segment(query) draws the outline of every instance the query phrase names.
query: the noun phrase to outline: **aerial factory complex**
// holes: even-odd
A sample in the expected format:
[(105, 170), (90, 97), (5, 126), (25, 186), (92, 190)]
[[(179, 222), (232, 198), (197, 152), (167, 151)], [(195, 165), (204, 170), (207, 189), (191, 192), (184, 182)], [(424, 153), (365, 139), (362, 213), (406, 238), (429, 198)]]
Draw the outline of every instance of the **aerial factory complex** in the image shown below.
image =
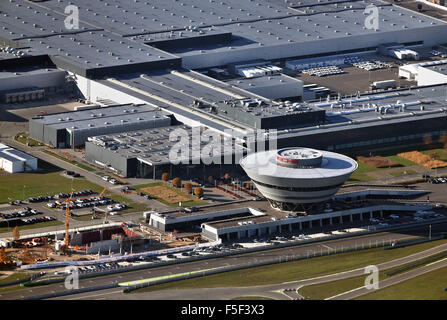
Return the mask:
[[(215, 272), (229, 256), (275, 249), (280, 260), (287, 250), (293, 250), (293, 261), (311, 257), (301, 244), (312, 246), (313, 255), (337, 254), (337, 248), (378, 250), (416, 241), (442, 241), (446, 232), (447, 138), (447, 12), (444, 1), (326, 0), (75, 0), (6, 0), (0, 3), (0, 251), (0, 299), (43, 298), (58, 297), (57, 281), (63, 281), (65, 266), (77, 266), (81, 279), (94, 276), (99, 286), (112, 282), (130, 292), (165, 280), (177, 264), (193, 277), (195, 271), (182, 263)], [(34, 285), (41, 280), (57, 289), (11, 290), (2, 295), (1, 287), (22, 283)], [(261, 296), (277, 299), (305, 299), (305, 293), (274, 295), (271, 288), (262, 293), (249, 292), (238, 296)], [(176, 299), (178, 293), (166, 291), (165, 295), (136, 294), (135, 299)], [(231, 263), (232, 270), (255, 267), (255, 263), (249, 259)], [(333, 296), (342, 299), (363, 298), (371, 293), (358, 291)], [(154, 268), (154, 279), (143, 280), (142, 269)], [(120, 282), (114, 280), (114, 273), (129, 271)], [(208, 298), (225, 299), (237, 296), (212, 294)], [(218, 257), (205, 268), (201, 260)], [(120, 293), (108, 298), (122, 298)]]

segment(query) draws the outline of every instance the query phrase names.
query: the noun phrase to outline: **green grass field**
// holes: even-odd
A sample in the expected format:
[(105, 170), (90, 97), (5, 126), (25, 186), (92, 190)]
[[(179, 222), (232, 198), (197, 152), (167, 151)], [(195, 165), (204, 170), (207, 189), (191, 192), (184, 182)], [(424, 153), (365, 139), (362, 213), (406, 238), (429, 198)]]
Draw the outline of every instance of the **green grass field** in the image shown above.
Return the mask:
[[(0, 175), (0, 203), (5, 203), (14, 200), (22, 200), (40, 195), (53, 195), (62, 192), (67, 193), (71, 191), (72, 182), (72, 178), (67, 178), (61, 175), (61, 172), (52, 172), (48, 173), (19, 173), (3, 175)], [(76, 191), (84, 189), (90, 189), (96, 192), (101, 192), (103, 188), (82, 178), (73, 178), (73, 189)]]
[(62, 156), (47, 150), (44, 150), (43, 152), (54, 157), (71, 164), (83, 169), (92, 172), (97, 170), (82, 163), (69, 159), (66, 158)]
[[(419, 151), (425, 154), (429, 154), (435, 152), (437, 152), (440, 156), (439, 160), (446, 161), (447, 163), (447, 150), (440, 148), (436, 148), (437, 145), (432, 145), (430, 146), (424, 145), (416, 147), (414, 146), (388, 151), (378, 152), (376, 155), (384, 157), (389, 159), (401, 165), (402, 169), (399, 171), (394, 172), (390, 172), (391, 175), (397, 177), (405, 175), (403, 171), (407, 171), (406, 175), (417, 173), (413, 170), (404, 169), (407, 167), (417, 165), (417, 164), (411, 161), (397, 155), (398, 153), (412, 151)], [(383, 171), (392, 170), (389, 168), (376, 168), (359, 161), (358, 162), (359, 168), (354, 172), (350, 178), (346, 183), (367, 182), (367, 181), (375, 180), (367, 174), (374, 171)]]
[(15, 140), (21, 143), (32, 147), (43, 146), (43, 144), (31, 138), (29, 138), (29, 134), (25, 133), (20, 133), (14, 137)]
[(0, 284), (4, 284), (5, 283), (19, 280), (24, 279), (31, 276), (31, 274), (27, 273), (14, 273), (10, 275), (9, 276), (4, 278), (0, 280)]
[(447, 287), (447, 267), (445, 267), (422, 275), (386, 288), (375, 291), (366, 295), (360, 296), (355, 300), (447, 300), (447, 292), (443, 289)]
[(430, 155), (432, 153), (437, 153), (439, 156), (438, 160), (445, 161), (447, 162), (447, 150), (445, 149), (432, 149), (430, 150), (422, 151), (423, 154)]
[[(308, 298), (316, 300), (322, 300), (360, 287), (364, 285), (365, 276), (360, 276), (347, 279), (340, 280), (307, 286), (305, 286), (299, 289), (300, 294)], [(440, 260), (445, 258), (445, 253), (440, 253), (412, 262), (392, 268), (380, 270), (378, 279), (383, 280), (419, 267), (432, 262)]]
[(370, 181), (374, 179), (366, 174), (369, 172), (376, 171), (382, 169), (376, 168), (359, 161), (357, 161), (358, 165), (358, 169), (354, 172), (346, 183), (352, 183)]
[[(35, 224), (19, 226), (18, 229), (20, 230), (24, 230), (42, 228), (54, 226), (63, 225), (64, 223), (58, 220), (52, 220), (54, 221), (50, 221), (35, 223)], [(7, 228), (9, 227), (0, 227), (0, 233), (12, 232), (13, 228), (13, 227)]]
[[(364, 267), (371, 264), (376, 264), (392, 260), (434, 247), (447, 242), (447, 240), (444, 239), (391, 250), (383, 250), (383, 248), (366, 249), (361, 251), (344, 253), (339, 254), (277, 264), (221, 273), (204, 277), (184, 280), (162, 284), (140, 289), (133, 292), (146, 292), (167, 289), (206, 288), (251, 286), (274, 284), (291, 281), (296, 281)], [(274, 250), (270, 252), (274, 255)]]
[[(4, 283), (23, 279), (31, 276), (31, 274), (27, 273), (15, 273), (5, 278), (0, 280), (0, 283)], [(18, 290), (23, 289), (23, 287), (21, 287), (18, 285), (12, 285), (14, 286), (0, 287), (0, 294), (6, 292)]]
[(389, 174), (395, 177), (399, 177), (402, 176), (415, 174), (416, 172), (412, 170), (402, 170), (400, 171), (390, 172)]
[(266, 297), (258, 296), (243, 296), (239, 297), (236, 297), (229, 300), (274, 300), (274, 299)]

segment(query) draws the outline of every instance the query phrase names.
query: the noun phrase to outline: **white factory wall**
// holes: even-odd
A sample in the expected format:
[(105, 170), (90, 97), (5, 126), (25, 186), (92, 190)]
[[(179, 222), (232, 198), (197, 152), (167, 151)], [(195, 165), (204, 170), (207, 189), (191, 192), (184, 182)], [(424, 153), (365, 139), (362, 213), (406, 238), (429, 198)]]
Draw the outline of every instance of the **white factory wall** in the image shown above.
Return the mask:
[[(139, 104), (143, 103), (148, 104), (155, 107), (160, 107), (157, 105), (155, 105), (144, 100), (135, 97), (126, 93), (113, 88), (93, 80), (88, 79), (82, 76), (76, 75), (77, 80), (76, 81), (79, 89), (86, 99), (94, 102), (98, 99), (109, 99), (121, 104), (134, 103)], [(176, 113), (171, 110), (161, 108), (162, 110), (174, 115), (177, 120), (184, 123), (189, 126), (194, 127), (199, 126), (200, 122), (191, 119)]]
[(133, 103), (138, 104), (147, 103), (147, 102), (129, 95), (123, 92), (119, 91), (93, 80), (88, 79), (79, 75), (76, 75), (76, 82), (79, 89), (86, 99), (95, 102), (99, 99), (109, 99), (114, 101), (120, 104), (124, 104)]
[(423, 68), (425, 67), (419, 67), (418, 70), (417, 82), (418, 86), (432, 85), (439, 84), (447, 83), (447, 75), (443, 74), (431, 69)]
[(245, 61), (259, 59), (275, 59), (333, 52), (373, 47), (376, 47), (382, 44), (395, 42), (404, 43), (419, 41), (424, 41), (424, 45), (431, 46), (445, 42), (445, 36), (447, 33), (447, 25), (434, 26), (409, 30), (381, 32), (353, 36), (302, 42), (268, 46), (268, 45), (218, 52), (193, 55), (193, 56), (188, 55), (182, 56), (182, 67), (189, 68), (210, 67), (223, 65), (240, 61)]
[(0, 78), (0, 88), (5, 91), (10, 90), (26, 88), (33, 87), (41, 88), (56, 87), (62, 86), (65, 82), (66, 71), (57, 70), (57, 71), (33, 73), (27, 72), (19, 72), (19, 75), (12, 75), (9, 77), (4, 78)]
[(13, 161), (8, 159), (2, 158), (0, 155), (0, 169), (1, 169), (7, 172), (12, 173), (23, 172), (24, 162), (19, 160), (15, 160)]

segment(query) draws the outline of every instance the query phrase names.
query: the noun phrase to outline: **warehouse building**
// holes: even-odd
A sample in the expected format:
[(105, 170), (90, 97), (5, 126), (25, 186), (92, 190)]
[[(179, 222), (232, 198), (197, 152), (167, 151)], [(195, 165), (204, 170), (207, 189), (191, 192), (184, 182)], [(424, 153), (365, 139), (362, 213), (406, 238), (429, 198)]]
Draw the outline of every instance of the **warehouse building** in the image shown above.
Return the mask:
[(12, 148), (0, 143), (0, 169), (10, 173), (14, 173), (30, 171), (36, 171), (38, 168), (37, 158), (31, 156), (27, 154)]
[(232, 165), (237, 157), (242, 157), (245, 148), (235, 140), (224, 136), (212, 130), (202, 127), (191, 128), (185, 125), (159, 127), (151, 129), (134, 131), (90, 137), (85, 145), (86, 155), (86, 160), (109, 169), (125, 177), (160, 178), (163, 172), (169, 172), (171, 176), (176, 175), (185, 177), (201, 176), (208, 177), (207, 171), (212, 170), (212, 163), (221, 168), (227, 164)]
[(29, 123), (31, 137), (48, 145), (58, 148), (71, 148), (83, 146), (89, 137), (97, 135), (123, 132), (142, 129), (147, 129), (171, 125), (171, 119), (163, 112), (158, 110), (154, 107), (143, 104), (139, 105), (131, 104), (125, 104), (97, 109), (78, 111), (54, 114), (32, 118)]
[(0, 101), (6, 103), (24, 102), (44, 99), (47, 95), (57, 92), (71, 92), (73, 89), (73, 83), (67, 82), (66, 79), (67, 72), (53, 68), (45, 68), (38, 66), (31, 67), (27, 67), (4, 70), (5, 71), (0, 72)]
[(230, 120), (246, 125), (252, 128), (261, 129), (271, 129), (295, 127), (305, 125), (313, 125), (318, 124), (324, 121), (325, 111), (315, 107), (311, 107), (307, 105), (296, 103), (291, 103), (290, 101), (270, 103), (257, 99), (242, 99), (238, 100), (234, 99), (218, 102), (215, 108), (215, 112), (219, 115)]

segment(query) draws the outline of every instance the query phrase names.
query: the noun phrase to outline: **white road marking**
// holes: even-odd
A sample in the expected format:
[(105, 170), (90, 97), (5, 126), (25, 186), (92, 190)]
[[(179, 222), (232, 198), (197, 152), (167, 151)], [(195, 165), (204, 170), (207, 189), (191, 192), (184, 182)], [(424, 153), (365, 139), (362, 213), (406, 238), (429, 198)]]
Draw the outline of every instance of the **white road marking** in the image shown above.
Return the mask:
[(115, 291), (107, 293), (103, 293), (99, 294), (86, 296), (73, 298), (69, 299), (66, 300), (77, 300), (87, 298), (93, 297), (97, 297), (103, 295), (108, 295), (118, 293), (122, 293), (122, 290), (118, 290), (120, 291)]
[(433, 262), (425, 265), (426, 266), (428, 266), (442, 262), (446, 260), (447, 260), (447, 258), (446, 258), (436, 261)]

